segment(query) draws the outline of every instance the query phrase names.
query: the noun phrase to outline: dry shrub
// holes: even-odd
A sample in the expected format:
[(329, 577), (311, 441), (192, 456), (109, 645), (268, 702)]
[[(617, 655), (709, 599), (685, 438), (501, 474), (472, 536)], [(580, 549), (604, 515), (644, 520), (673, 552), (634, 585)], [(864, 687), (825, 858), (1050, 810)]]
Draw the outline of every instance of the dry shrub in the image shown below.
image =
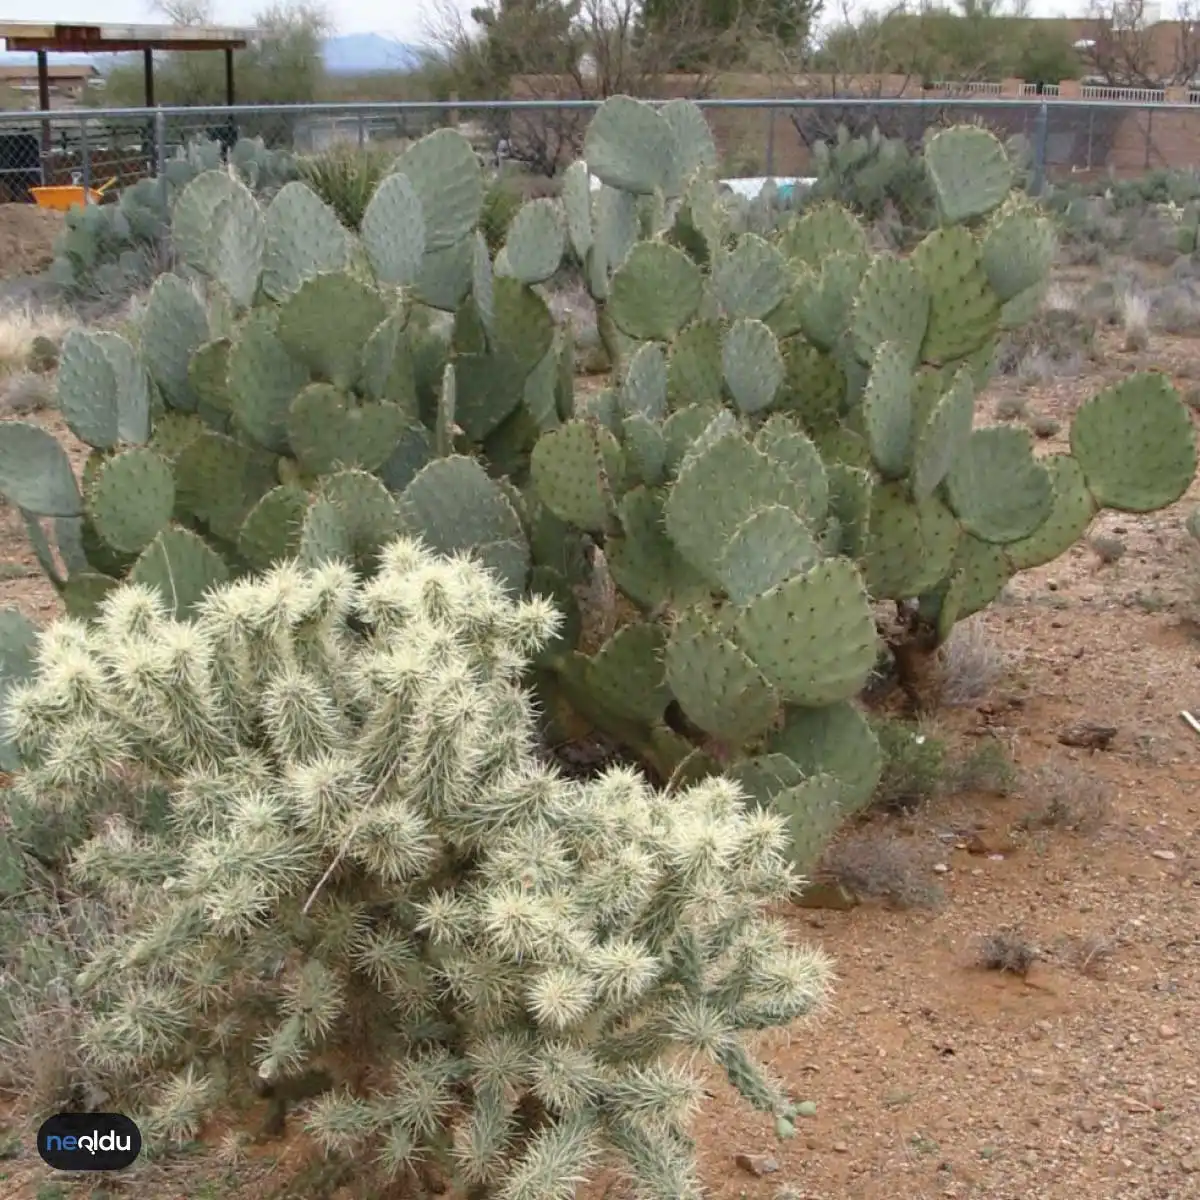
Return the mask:
[(1127, 219), (1125, 239), (1128, 243), (1130, 256), (1140, 261), (1161, 266), (1170, 266), (1179, 258), (1179, 240), (1178, 227), (1170, 215), (1157, 211), (1150, 211), (1130, 215)]
[(1022, 781), (1021, 791), (1034, 806), (1021, 818), (1021, 826), (1027, 830), (1059, 829), (1077, 833), (1094, 833), (1107, 822), (1111, 808), (1112, 796), (1111, 787), (1106, 781), (1072, 766), (1046, 763), (1026, 773)]
[(977, 616), (956, 624), (947, 640), (939, 650), (942, 703), (950, 707), (964, 707), (980, 702), (1003, 675), (1007, 661), (1006, 656), (992, 641), (983, 622)]
[(6, 378), (0, 385), (0, 416), (7, 415), (22, 416), (41, 411), (53, 406), (54, 398), (52, 389), (46, 378), (27, 371), (23, 371)]
[(1020, 930), (1010, 928), (997, 931), (981, 939), (976, 963), (983, 969), (1010, 973), (1025, 976), (1040, 957), (1039, 951)]
[(1065, 288), (1053, 285), (1048, 291), (1038, 317), (1024, 328), (1010, 332), (1001, 344), (997, 358), (997, 370), (1002, 375), (1017, 376), (1019, 382), (1026, 386), (1078, 374), (1093, 353), (1096, 321), (1082, 310), (1075, 297)]
[(1029, 401), (1024, 397), (1016, 395), (1006, 395), (999, 398), (996, 402), (994, 408), (995, 418), (1000, 421), (1010, 421), (1022, 418), (1025, 414)]
[(894, 836), (881, 829), (868, 829), (840, 839), (827, 850), (822, 861), (822, 875), (863, 899), (878, 900), (897, 908), (925, 908), (935, 906), (942, 899), (942, 891), (929, 877), (933, 864), (933, 854), (910, 839)]
[(74, 322), (69, 316), (57, 310), (26, 305), (0, 307), (0, 377), (23, 371), (29, 364), (35, 341), (41, 338), (56, 344), (60, 342)]
[(1121, 322), (1124, 335), (1124, 349), (1128, 352), (1139, 352), (1147, 349), (1149, 342), (1150, 314), (1150, 302), (1143, 293), (1131, 289), (1123, 294), (1121, 301)]
[(1154, 290), (1150, 296), (1150, 323), (1153, 328), (1174, 336), (1200, 336), (1200, 289), (1192, 281), (1183, 281)]

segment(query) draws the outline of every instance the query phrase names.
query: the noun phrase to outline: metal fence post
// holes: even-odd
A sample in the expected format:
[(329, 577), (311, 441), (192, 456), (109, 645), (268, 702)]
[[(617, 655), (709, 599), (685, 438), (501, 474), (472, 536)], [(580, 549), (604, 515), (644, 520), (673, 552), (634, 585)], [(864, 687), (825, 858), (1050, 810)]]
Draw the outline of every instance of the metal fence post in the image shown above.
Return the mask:
[(765, 173), (767, 177), (775, 177), (775, 119), (776, 111), (773, 105), (766, 109), (767, 117), (767, 132)]
[(155, 174), (159, 181), (162, 190), (164, 207), (168, 201), (166, 166), (166, 116), (160, 107), (155, 110), (154, 121), (154, 150)]
[(366, 142), (366, 119), (364, 113), (360, 112), (357, 115), (357, 144), (360, 151), (364, 149)]
[(1034, 128), (1034, 156), (1033, 171), (1030, 190), (1032, 195), (1040, 196), (1044, 189), (1046, 173), (1048, 130), (1048, 106), (1044, 101), (1039, 105)]
[(87, 120), (85, 115), (80, 122), (80, 144), (81, 180), (83, 191), (83, 202), (85, 206), (91, 202), (90, 198), (92, 177), (90, 155), (90, 149)]

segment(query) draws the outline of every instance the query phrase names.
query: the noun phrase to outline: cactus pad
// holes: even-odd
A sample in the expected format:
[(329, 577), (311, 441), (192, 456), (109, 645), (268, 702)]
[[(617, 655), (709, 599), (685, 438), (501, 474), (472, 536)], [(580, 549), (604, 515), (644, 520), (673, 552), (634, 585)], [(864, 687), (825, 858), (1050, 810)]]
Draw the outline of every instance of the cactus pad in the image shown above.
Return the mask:
[(913, 497), (919, 502), (930, 497), (946, 476), (959, 453), (964, 449), (971, 435), (973, 425), (975, 396), (974, 383), (967, 368), (960, 368), (949, 388), (934, 405), (922, 427), (918, 430), (914, 446), (911, 485)]
[(651, 725), (659, 723), (671, 698), (665, 677), (663, 659), (666, 637), (661, 625), (646, 621), (623, 626), (587, 662), (583, 681), (596, 701), (615, 714)]
[(968, 230), (960, 225), (931, 232), (914, 250), (911, 260), (924, 280), (930, 296), (929, 319), (920, 355), (925, 362), (943, 365), (974, 352), (991, 337), (999, 321), (999, 302), (984, 272), (978, 243)]
[(982, 263), (990, 285), (1005, 306), (1021, 294), (1040, 287), (1048, 278), (1056, 250), (1056, 240), (1051, 222), (1032, 207), (1025, 205), (1018, 207), (1009, 205), (1000, 210), (989, 225), (982, 244)]
[(227, 374), (231, 409), (237, 426), (261, 446), (281, 454), (287, 450), (286, 422), (289, 407), (293, 399), (310, 380), (305, 366), (291, 356), (277, 335), (277, 319), (274, 310), (263, 308), (251, 313), (230, 349)]
[(426, 247), (425, 222), (421, 202), (414, 187), (405, 175), (394, 174), (381, 181), (364, 211), (361, 226), (361, 238), (364, 251), (377, 279), (382, 283), (397, 286), (410, 286), (418, 278)]
[(1165, 376), (1146, 372), (1132, 375), (1084, 403), (1076, 414), (1070, 432), (1070, 449), (1083, 471), (1089, 490), (1099, 505), (1129, 512), (1148, 512), (1173, 503), (1185, 493), (1197, 470), (1196, 436), (1186, 409)]
[(654, 343), (647, 343), (638, 348), (628, 363), (620, 394), (621, 409), (626, 413), (636, 413), (654, 421), (662, 421), (667, 414), (668, 375), (667, 360), (660, 346)]
[(792, 479), (787, 467), (754, 448), (737, 431), (719, 437), (700, 449), (694, 449), (684, 460), (665, 507), (665, 529), (682, 556), (697, 570), (711, 577), (713, 570), (738, 526), (756, 510), (778, 504), (799, 515), (805, 512), (806, 497), (802, 480)]
[(189, 373), (189, 363), (197, 349), (209, 341), (211, 335), (206, 309), (191, 287), (176, 275), (167, 274), (159, 277), (151, 289), (141, 323), (140, 347), (151, 377), (160, 388), (167, 403), (178, 410), (195, 411), (197, 399)]
[(89, 486), (86, 499), (88, 515), (100, 537), (112, 548), (122, 553), (135, 554), (143, 550), (171, 521), (175, 500), (175, 482), (170, 463), (147, 448), (134, 448), (117, 454), (102, 465)]
[(266, 209), (264, 220), (263, 289), (274, 300), (285, 300), (304, 282), (326, 271), (344, 271), (349, 267), (353, 249), (353, 240), (335, 213), (312, 188), (295, 179), (281, 188)]
[(248, 513), (239, 531), (237, 543), (239, 553), (253, 570), (265, 571), (280, 561), (295, 557), (299, 552), (302, 528), (309, 503), (308, 494), (299, 486), (291, 484), (278, 487), (266, 493)]
[(792, 274), (784, 257), (776, 248), (762, 238), (749, 234), (741, 238), (732, 250), (720, 253), (713, 264), (712, 285), (715, 295), (728, 317), (763, 319), (784, 300), (792, 284)]
[(216, 282), (239, 308), (247, 308), (257, 292), (263, 264), (265, 237), (263, 214), (249, 189), (225, 170), (210, 170), (196, 176), (183, 190), (175, 202), (172, 218), (172, 238), (175, 250), (181, 260)]
[(734, 744), (748, 741), (768, 730), (779, 712), (780, 698), (751, 659), (698, 609), (683, 614), (671, 631), (665, 653), (666, 680), (685, 714), (694, 724), (709, 734)]
[(885, 341), (893, 346), (893, 355), (902, 357), (908, 369), (918, 361), (929, 318), (929, 294), (921, 275), (909, 261), (882, 255), (874, 260), (863, 275), (854, 304), (852, 319), (852, 334), (856, 353), (864, 363), (872, 363), (879, 348)]
[(581, 529), (591, 532), (602, 532), (609, 526), (615, 502), (611, 471), (612, 463), (620, 461), (620, 448), (611, 434), (595, 422), (577, 420), (568, 423), (542, 437), (534, 448), (531, 459), (531, 475), (538, 497), (557, 516)]
[(588, 169), (584, 161), (576, 160), (563, 172), (561, 194), (567, 230), (572, 248), (580, 261), (585, 261), (593, 244), (592, 204)]
[(608, 309), (613, 321), (622, 332), (635, 339), (668, 341), (690, 321), (700, 306), (703, 284), (699, 268), (681, 251), (664, 243), (638, 241), (612, 277), (608, 305)]
[(882, 775), (883, 755), (878, 740), (862, 712), (850, 702), (843, 702), (823, 707), (804, 709), (788, 708), (783, 726), (771, 736), (768, 745), (771, 751), (792, 761), (806, 777), (830, 774), (842, 784), (841, 801), (848, 815), (870, 801)]
[(783, 359), (774, 335), (766, 325), (754, 319), (745, 318), (735, 321), (725, 335), (722, 345), (722, 368), (726, 384), (737, 408), (744, 414), (753, 414), (768, 408), (774, 401), (783, 382), (785, 371)]
[(388, 314), (379, 293), (348, 273), (330, 273), (312, 277), (304, 282), (279, 309), (278, 338), (290, 355), (324, 380), (343, 388), (356, 382), (363, 349), (371, 335)]
[(1004, 201), (1013, 184), (1013, 167), (1003, 145), (992, 133), (979, 127), (963, 125), (943, 130), (933, 136), (925, 146), (924, 160), (933, 185), (941, 221), (950, 226), (990, 212)]
[(820, 856), (846, 815), (841, 802), (843, 788), (840, 781), (829, 775), (818, 775), (772, 796), (772, 807), (786, 819), (790, 841), (790, 857), (794, 868), (802, 877), (816, 868)]
[(829, 482), (824, 463), (813, 441), (785, 414), (777, 414), (763, 423), (755, 434), (754, 447), (774, 461), (786, 467), (792, 479), (800, 485), (803, 497), (803, 516), (812, 528), (817, 528), (824, 523), (829, 506)]
[(236, 540), (243, 521), (251, 508), (276, 482), (273, 459), (264, 452), (224, 435), (208, 432), (190, 441), (180, 452), (175, 461), (176, 501), (178, 509), (201, 521), (217, 536), (231, 543)]
[(609, 570), (621, 591), (649, 611), (670, 600), (679, 606), (708, 595), (710, 585), (684, 561), (666, 534), (663, 522), (663, 495), (640, 485), (625, 494), (619, 507), (621, 533), (606, 538), (605, 549)]
[(856, 566), (845, 560), (836, 559), (820, 563), (802, 575), (796, 576), (755, 600), (737, 617), (736, 641), (789, 703), (815, 707), (853, 698), (861, 690), (874, 667), (878, 649), (878, 638), (870, 601)]
[(1097, 511), (1097, 506), (1087, 488), (1082, 469), (1074, 458), (1065, 454), (1045, 456), (1039, 461), (1049, 474), (1054, 490), (1053, 506), (1047, 518), (1028, 537), (1004, 545), (1004, 554), (1014, 570), (1024, 570), (1053, 561), (1077, 543), (1085, 534)]
[(891, 342), (882, 342), (877, 346), (862, 403), (862, 412), (867, 440), (873, 458), (881, 473), (887, 478), (900, 478), (907, 472), (912, 456), (914, 416), (913, 412), (911, 360), (905, 350)]
[(478, 224), (484, 197), (483, 175), (479, 161), (469, 142), (458, 131), (446, 128), (438, 130), (422, 138), (403, 152), (395, 161), (394, 170), (408, 178), (420, 201), (425, 223), (425, 242), (427, 253), (443, 250), (469, 239)]
[(161, 531), (138, 558), (129, 575), (129, 581), (158, 589), (164, 600), (168, 613), (181, 620), (186, 620), (210, 588), (229, 581), (230, 574), (226, 563), (199, 536), (187, 530), (171, 528)]
[(695, 405), (715, 404), (721, 400), (723, 392), (723, 375), (721, 359), (721, 339), (720, 328), (716, 323), (696, 321), (683, 328), (670, 346), (668, 364), (668, 395), (681, 407)]
[(755, 511), (736, 527), (712, 573), (732, 601), (738, 605), (746, 604), (788, 579), (807, 570), (818, 561), (820, 554), (816, 541), (805, 522), (791, 510), (778, 505), (772, 505)]
[(431, 550), (443, 554), (472, 552), (510, 588), (519, 593), (524, 587), (530, 564), (529, 545), (518, 514), (500, 486), (473, 459), (457, 456), (434, 460), (420, 471), (398, 500), (398, 507), (403, 529), (412, 536), (420, 537)]
[(588, 123), (582, 154), (590, 172), (611, 188), (637, 195), (650, 195), (657, 189), (664, 189), (678, 174), (676, 138), (671, 127), (648, 103), (623, 95), (608, 97)]
[(1032, 438), (1027, 429), (1008, 426), (996, 426), (973, 431), (945, 479), (948, 502), (965, 530), (984, 541), (995, 543), (1013, 542), (1029, 536), (1050, 516), (1054, 501), (1054, 491), (1050, 476), (1033, 455)]
[(566, 247), (566, 233), (562, 211), (556, 202), (546, 197), (529, 201), (518, 210), (509, 227), (504, 246), (509, 274), (522, 283), (530, 285), (545, 282), (559, 269)]
[(689, 180), (699, 172), (702, 178), (716, 169), (718, 161), (718, 153), (710, 126), (700, 107), (688, 99), (678, 98), (669, 101), (658, 110), (658, 114), (672, 132), (675, 150), (674, 174), (667, 179), (664, 189), (668, 196), (678, 195)]
[(865, 258), (869, 250), (867, 235), (860, 223), (844, 207), (831, 203), (823, 203), (815, 206), (784, 229), (780, 239), (780, 247), (787, 258), (818, 271), (826, 258), (835, 253), (846, 253), (855, 258)]
[(147, 373), (132, 344), (113, 332), (72, 329), (64, 340), (58, 369), (57, 400), (59, 409), (69, 428), (80, 440), (93, 447), (108, 450), (119, 443), (144, 444), (150, 434), (150, 393)]
[(371, 571), (376, 566), (379, 551), (401, 531), (401, 523), (396, 502), (378, 478), (364, 471), (350, 470), (336, 473), (321, 481), (320, 496), (337, 510), (347, 536), (350, 554), (354, 561)]
[(315, 475), (325, 474), (339, 468), (358, 467), (370, 471), (380, 467), (389, 457), (399, 441), (408, 422), (405, 412), (397, 406), (385, 403), (354, 404), (345, 393), (328, 384), (312, 384), (302, 390), (291, 403), (287, 420), (288, 438), (293, 451), (305, 471)]
[(40, 428), (30, 423), (9, 420), (0, 423), (0, 493), (13, 505), (38, 516), (75, 517), (82, 513), (82, 502), (78, 486), (65, 453), (57, 440)]

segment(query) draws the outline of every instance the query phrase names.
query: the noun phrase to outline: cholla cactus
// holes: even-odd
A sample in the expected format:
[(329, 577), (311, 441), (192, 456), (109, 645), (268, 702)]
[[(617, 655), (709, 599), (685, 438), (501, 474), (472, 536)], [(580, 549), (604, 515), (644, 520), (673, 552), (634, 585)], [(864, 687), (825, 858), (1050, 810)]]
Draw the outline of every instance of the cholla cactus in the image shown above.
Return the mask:
[(143, 1118), (152, 1136), (189, 1135), (241, 1080), (281, 1081), (315, 1067), (349, 1063), (356, 1073), (309, 1106), (306, 1125), (328, 1149), (373, 1150), (382, 1172), (395, 1175), (430, 1160), (481, 1197), (566, 1198), (603, 1151), (622, 1154), (646, 1195), (672, 1200), (697, 1194), (685, 1126), (701, 1092), (690, 1058), (714, 1058), (747, 1099), (789, 1131), (789, 1102), (742, 1048), (739, 1033), (788, 1023), (821, 1002), (831, 975), (821, 952), (794, 948), (763, 908), (793, 888), (781, 818), (743, 807), (736, 785), (719, 776), (672, 795), (656, 792), (634, 771), (614, 768), (592, 782), (567, 782), (533, 753), (531, 702), (519, 683), (527, 658), (555, 634), (559, 616), (544, 600), (513, 601), (494, 578), (466, 559), (437, 559), (412, 539), (388, 545), (377, 578), (365, 584), (339, 564), (308, 571), (293, 564), (213, 590), (190, 623), (172, 620), (155, 590), (128, 584), (109, 594), (94, 627), (63, 619), (40, 636), (33, 679), (12, 689), (7, 716), (26, 768), (22, 787), (47, 799), (85, 801), (108, 781), (142, 771), (169, 793), (169, 836), (158, 838), (116, 823), (80, 849), (73, 866), (81, 879), (118, 894), (141, 922), (87, 964), (79, 983), (95, 1004), (81, 1047), (124, 1097), (151, 1085)]

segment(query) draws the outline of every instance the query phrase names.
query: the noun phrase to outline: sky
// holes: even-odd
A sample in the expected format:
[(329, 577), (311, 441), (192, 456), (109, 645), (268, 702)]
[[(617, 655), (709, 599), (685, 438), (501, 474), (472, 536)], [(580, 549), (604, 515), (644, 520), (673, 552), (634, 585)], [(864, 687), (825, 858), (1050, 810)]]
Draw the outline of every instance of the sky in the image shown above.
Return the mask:
[[(425, 0), (327, 0), (327, 7), (339, 33), (372, 32), (394, 37), (403, 42), (419, 44), (425, 40), (429, 11)], [(4, 0), (4, 20), (45, 21), (48, 6), (53, 20), (63, 23), (96, 21), (97, 0)], [(104, 23), (156, 23), (162, 20), (144, 0), (106, 0)], [(216, 19), (225, 24), (250, 23), (255, 12), (263, 7), (263, 0), (217, 0)], [(1032, 0), (1031, 15), (1043, 16), (1085, 14), (1088, 0)], [(478, 0), (447, 0), (465, 12)], [(1173, 3), (1163, 3), (1163, 17), (1172, 16)]]

